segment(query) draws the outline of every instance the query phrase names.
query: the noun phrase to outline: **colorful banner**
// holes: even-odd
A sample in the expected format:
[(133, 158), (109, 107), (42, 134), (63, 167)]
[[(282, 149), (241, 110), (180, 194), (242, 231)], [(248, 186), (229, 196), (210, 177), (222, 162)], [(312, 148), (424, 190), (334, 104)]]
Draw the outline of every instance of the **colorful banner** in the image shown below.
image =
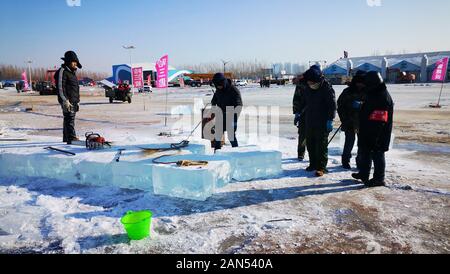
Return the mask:
[(27, 79), (27, 75), (25, 71), (22, 73), (22, 80), (24, 81), (24, 85), (23, 90), (25, 90), (25, 91), (29, 90), (29, 85)]
[(449, 59), (449, 57), (443, 58), (445, 59), (440, 60), (436, 63), (436, 67), (433, 73), (432, 77), (432, 81), (445, 81), (446, 77)]
[(158, 88), (167, 88), (168, 86), (168, 55), (164, 55), (156, 64), (157, 79), (156, 86)]
[(141, 67), (137, 67), (139, 68), (132, 68), (132, 79), (134, 88), (142, 88), (144, 87), (143, 76), (143, 68)]

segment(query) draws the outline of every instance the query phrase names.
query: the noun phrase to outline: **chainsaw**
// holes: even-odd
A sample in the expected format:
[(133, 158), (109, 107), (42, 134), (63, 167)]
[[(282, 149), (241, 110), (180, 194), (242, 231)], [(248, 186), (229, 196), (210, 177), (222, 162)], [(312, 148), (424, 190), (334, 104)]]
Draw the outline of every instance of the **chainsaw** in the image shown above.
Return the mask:
[(111, 143), (106, 141), (104, 137), (103, 137), (99, 134), (92, 132), (87, 132), (85, 135), (86, 139), (85, 144), (87, 149), (90, 150), (100, 150), (105, 148), (105, 146), (109, 147), (110, 148), (112, 146)]

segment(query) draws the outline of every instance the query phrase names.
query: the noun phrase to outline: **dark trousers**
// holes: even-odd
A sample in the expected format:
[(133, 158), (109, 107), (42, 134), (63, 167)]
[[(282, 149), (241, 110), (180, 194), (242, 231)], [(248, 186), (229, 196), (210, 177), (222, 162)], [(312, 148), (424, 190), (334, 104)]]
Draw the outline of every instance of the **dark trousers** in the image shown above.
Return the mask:
[(366, 148), (360, 148), (360, 174), (363, 180), (368, 180), (370, 176), (370, 172), (372, 167), (372, 161), (374, 166), (374, 172), (373, 179), (380, 182), (384, 182), (385, 176), (386, 163), (385, 158), (385, 152), (377, 151), (370, 150)]
[[(356, 134), (354, 130), (348, 130), (346, 131), (345, 132), (345, 143), (343, 152), (342, 157), (342, 164), (349, 164), (352, 157), (352, 150), (353, 150), (356, 138)], [(356, 159), (357, 166), (358, 170), (360, 167), (360, 155), (359, 148)]]
[(214, 140), (214, 148), (217, 150), (222, 148), (222, 141), (224, 134), (225, 130), (227, 132), (228, 138), (229, 139), (232, 146), (233, 147), (238, 147), (239, 145), (236, 136), (236, 132), (237, 130), (238, 118), (235, 114), (234, 121), (232, 128), (233, 128), (232, 131), (227, 130), (227, 123), (228, 122), (224, 121), (223, 126), (223, 130), (222, 132), (218, 132), (219, 135), (217, 136), (218, 138)]
[(70, 142), (77, 137), (75, 129), (75, 124), (76, 112), (67, 112), (63, 111), (64, 120), (63, 125), (63, 142)]
[(298, 129), (299, 138), (298, 141), (298, 158), (304, 158), (306, 150), (306, 130), (305, 121), (301, 121), (299, 126)]
[(310, 167), (315, 168), (313, 169), (325, 171), (328, 163), (328, 141), (329, 133), (322, 129), (308, 128), (306, 135), (306, 144), (309, 156), (310, 162)]

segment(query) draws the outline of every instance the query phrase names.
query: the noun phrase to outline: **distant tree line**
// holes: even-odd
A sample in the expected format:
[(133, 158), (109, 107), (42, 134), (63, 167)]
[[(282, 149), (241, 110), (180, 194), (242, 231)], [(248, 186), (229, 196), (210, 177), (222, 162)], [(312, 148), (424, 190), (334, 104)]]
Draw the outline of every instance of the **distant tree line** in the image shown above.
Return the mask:
[[(24, 71), (26, 71), (29, 80), (29, 69), (26, 67), (21, 67), (17, 66), (0, 64), (0, 80), (21, 80), (22, 76), (21, 76)], [(86, 77), (98, 81), (104, 79), (108, 77), (108, 73), (103, 73), (81, 70), (77, 72), (78, 79), (82, 79)], [(45, 80), (46, 73), (48, 69), (46, 68), (31, 68), (32, 80), (35, 81), (41, 81)]]
[[(254, 61), (240, 61), (238, 62), (230, 62), (225, 66), (226, 72), (233, 73), (235, 78), (244, 79), (257, 79), (263, 77), (263, 70), (272, 67), (270, 63)], [(188, 70), (192, 70), (196, 73), (209, 73), (224, 72), (224, 67), (223, 63), (216, 63), (204, 63), (193, 65), (183, 65), (177, 66)]]

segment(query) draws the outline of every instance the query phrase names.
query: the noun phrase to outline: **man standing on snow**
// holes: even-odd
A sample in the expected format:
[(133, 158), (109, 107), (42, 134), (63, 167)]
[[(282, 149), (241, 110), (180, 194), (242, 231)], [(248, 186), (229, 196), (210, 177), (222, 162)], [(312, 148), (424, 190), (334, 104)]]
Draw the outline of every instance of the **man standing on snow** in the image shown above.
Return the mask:
[[(366, 87), (365, 92), (367, 97), (365, 102), (362, 107), (360, 115), (360, 129), (358, 145), (360, 152), (360, 172), (352, 174), (353, 178), (360, 180), (368, 187), (372, 187), (385, 186), (385, 170), (386, 166), (385, 157), (385, 152), (389, 151), (393, 124), (394, 104), (380, 73), (373, 71), (367, 73), (365, 80)], [(369, 180), (372, 163), (374, 164), (374, 172), (373, 179)]]
[[(337, 102), (338, 108), (338, 112), (342, 125), (342, 131), (345, 132), (345, 144), (342, 156), (342, 165), (344, 169), (351, 170), (350, 162), (352, 155), (352, 151), (355, 143), (356, 135), (359, 131), (359, 113), (365, 99), (363, 90), (364, 88), (365, 72), (361, 71), (358, 71), (352, 80), (350, 86), (343, 91)], [(359, 155), (356, 160), (358, 168), (359, 170)]]
[(300, 75), (294, 79), (294, 83), (296, 87), (293, 100), (293, 112), (295, 116), (294, 125), (297, 126), (298, 130), (299, 137), (297, 150), (298, 154), (298, 160), (303, 161), (305, 156), (306, 148), (306, 133), (305, 108), (301, 108), (306, 106), (303, 104), (305, 89), (306, 91), (307, 84), (305, 80), (303, 75)]
[[(222, 138), (225, 131), (227, 131), (229, 141), (233, 147), (238, 147), (238, 142), (236, 138), (236, 134), (239, 114), (240, 114), (243, 105), (240, 91), (233, 85), (230, 79), (225, 78), (224, 74), (218, 73), (214, 75), (212, 82), (217, 90), (213, 97), (211, 103), (213, 107), (218, 107), (220, 110), (222, 115), (215, 115), (216, 123), (216, 131), (214, 145), (215, 150), (218, 150), (222, 148)], [(217, 127), (218, 123), (222, 123), (223, 128)]]
[(327, 168), (328, 160), (328, 139), (329, 135), (333, 129), (333, 123), (336, 113), (336, 107), (335, 92), (331, 85), (324, 77), (319, 67), (317, 66), (312, 66), (309, 70), (305, 72), (304, 77), (307, 83), (307, 87), (305, 91), (305, 99), (302, 105), (302, 108), (306, 107), (306, 143), (310, 160), (310, 166), (305, 170), (310, 171), (316, 171), (316, 176), (321, 177), (328, 172)]
[(79, 110), (80, 95), (79, 92), (79, 83), (76, 74), (77, 68), (81, 69), (82, 67), (75, 52), (71, 51), (67, 51), (62, 59), (64, 63), (54, 76), (56, 85), (58, 92), (58, 101), (62, 108), (64, 118), (63, 127), (63, 141), (70, 145), (74, 141), (79, 141), (75, 131), (75, 118), (76, 114)]

